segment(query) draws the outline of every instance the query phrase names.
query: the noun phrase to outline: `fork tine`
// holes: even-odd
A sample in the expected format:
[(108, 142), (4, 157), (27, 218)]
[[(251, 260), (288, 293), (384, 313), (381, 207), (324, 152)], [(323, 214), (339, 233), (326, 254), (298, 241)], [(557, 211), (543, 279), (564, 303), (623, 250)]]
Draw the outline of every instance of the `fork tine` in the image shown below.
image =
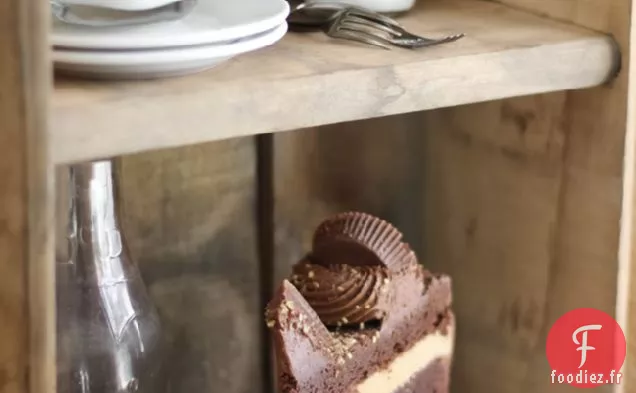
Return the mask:
[(337, 38), (343, 38), (374, 45), (386, 49), (390, 49), (391, 42), (385, 37), (380, 36), (378, 31), (374, 32), (373, 29), (375, 26), (371, 24), (358, 24), (354, 21), (350, 21), (350, 16), (343, 11), (330, 25), (326, 32), (330, 36)]
[(386, 25), (391, 27), (402, 28), (402, 26), (395, 20), (391, 18), (381, 14), (365, 10), (365, 9), (357, 7), (350, 7), (344, 12), (349, 14), (367, 19), (373, 22), (378, 22)]
[[(354, 21), (371, 28), (379, 29), (389, 34), (393, 35), (398, 39), (402, 39), (409, 43), (425, 46), (424, 44), (429, 45), (433, 42), (437, 43), (438, 39), (430, 39), (411, 33), (392, 19), (379, 14), (367, 12), (367, 11), (354, 7), (346, 9), (341, 16), (349, 21), (354, 22)], [(441, 38), (444, 41), (439, 43), (451, 42), (463, 37), (463, 33), (460, 36), (455, 38), (455, 35)]]
[(380, 47), (387, 50), (391, 49), (390, 45), (388, 45), (377, 39), (373, 36), (367, 33), (362, 32), (354, 30), (344, 29), (332, 31), (326, 33), (333, 38), (337, 38), (355, 41), (376, 46)]
[(365, 26), (375, 29), (381, 30), (389, 34), (401, 35), (401, 32), (392, 27), (386, 25), (371, 21), (365, 18), (353, 15), (347, 15), (347, 23), (351, 22), (352, 23), (358, 23)]
[(415, 41), (410, 39), (404, 40), (397, 39), (392, 42), (392, 44), (398, 47), (409, 49), (419, 49), (436, 46), (444, 44), (451, 42), (456, 41), (456, 39), (448, 39), (444, 38), (439, 40), (419, 41)]
[(464, 36), (463, 34), (452, 35), (436, 39), (432, 39), (418, 36), (408, 32), (402, 26), (392, 24), (388, 25), (378, 20), (379, 15), (366, 13), (365, 9), (361, 11), (357, 8), (347, 8), (337, 12), (332, 21), (325, 30), (328, 35), (335, 38), (347, 39), (377, 46), (387, 49), (394, 46), (411, 49), (422, 48), (446, 43), (458, 40)]
[[(407, 43), (404, 43), (406, 47), (412, 48), (414, 49), (428, 47), (448, 43), (456, 41), (464, 37), (464, 34), (455, 34), (438, 39), (423, 41)], [(399, 42), (394, 43), (401, 46)], [(400, 40), (395, 40), (398, 41)]]

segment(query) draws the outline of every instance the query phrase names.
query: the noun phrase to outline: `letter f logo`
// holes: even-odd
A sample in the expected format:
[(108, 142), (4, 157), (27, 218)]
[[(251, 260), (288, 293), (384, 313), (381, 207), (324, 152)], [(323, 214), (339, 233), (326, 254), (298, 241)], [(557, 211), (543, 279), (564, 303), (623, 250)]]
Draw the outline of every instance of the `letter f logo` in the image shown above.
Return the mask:
[[(581, 347), (577, 347), (577, 351), (581, 351), (581, 362), (578, 368), (580, 369), (586, 362), (586, 356), (588, 350), (595, 350), (596, 348), (587, 345), (588, 341), (588, 331), (593, 330), (601, 330), (602, 325), (585, 325), (575, 330), (572, 336), (573, 342)], [(582, 339), (580, 343), (577, 337), (579, 333), (582, 333)]]

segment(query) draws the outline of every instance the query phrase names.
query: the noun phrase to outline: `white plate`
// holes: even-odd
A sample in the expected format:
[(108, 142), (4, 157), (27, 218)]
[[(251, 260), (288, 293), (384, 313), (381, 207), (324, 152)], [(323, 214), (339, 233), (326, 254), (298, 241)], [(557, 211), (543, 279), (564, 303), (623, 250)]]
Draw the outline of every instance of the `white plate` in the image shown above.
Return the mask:
[(282, 24), (272, 30), (244, 39), (225, 44), (151, 50), (111, 51), (88, 51), (55, 49), (52, 56), (57, 70), (67, 74), (72, 74), (84, 77), (103, 79), (152, 79), (193, 73), (208, 69), (237, 55), (259, 49), (274, 44), (282, 38), (287, 31), (287, 23)]
[(176, 0), (60, 0), (61, 3), (72, 5), (81, 5), (101, 7), (106, 7), (121, 10), (146, 10), (159, 7), (175, 1)]
[(284, 0), (200, 0), (189, 15), (178, 21), (159, 23), (151, 25), (122, 27), (98, 28), (71, 25), (54, 20), (51, 44), (56, 47), (91, 49), (137, 49), (212, 44), (242, 38), (272, 29), (284, 22), (289, 13), (289, 4)]

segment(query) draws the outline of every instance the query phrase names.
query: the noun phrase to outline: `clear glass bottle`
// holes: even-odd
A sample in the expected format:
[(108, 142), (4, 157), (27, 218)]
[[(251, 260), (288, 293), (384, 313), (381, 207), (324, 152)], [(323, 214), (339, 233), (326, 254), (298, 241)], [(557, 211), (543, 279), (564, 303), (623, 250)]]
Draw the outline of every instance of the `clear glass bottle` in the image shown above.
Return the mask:
[(124, 239), (120, 231), (112, 161), (101, 161), (72, 165), (59, 182), (67, 186), (68, 196), (58, 195), (67, 214), (66, 229), (58, 233), (57, 272), (57, 393), (159, 393), (165, 391), (160, 372), (162, 360), (160, 321), (136, 266), (129, 256)]

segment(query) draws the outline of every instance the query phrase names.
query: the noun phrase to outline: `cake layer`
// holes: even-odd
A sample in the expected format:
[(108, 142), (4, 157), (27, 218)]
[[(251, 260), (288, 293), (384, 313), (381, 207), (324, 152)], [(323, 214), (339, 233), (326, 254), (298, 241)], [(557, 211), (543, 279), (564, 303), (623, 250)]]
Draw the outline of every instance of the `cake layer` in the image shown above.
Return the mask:
[[(389, 393), (407, 391), (403, 387), (416, 387), (424, 384), (420, 380), (426, 378), (428, 368), (439, 369), (436, 364), (440, 358), (448, 359), (452, 357), (454, 342), (454, 328), (449, 326), (446, 335), (439, 331), (423, 337), (408, 350), (400, 354), (383, 369), (372, 374), (359, 384), (355, 390), (359, 393)], [(420, 393), (428, 390), (411, 389), (415, 393)], [(428, 373), (438, 374), (441, 370), (429, 371)], [(440, 372), (447, 373), (448, 366)], [(434, 376), (439, 379), (439, 375)]]
[(396, 390), (392, 393), (450, 393), (450, 374), (451, 362), (450, 358), (438, 358), (432, 362), (423, 370), (412, 377), (409, 382)]

